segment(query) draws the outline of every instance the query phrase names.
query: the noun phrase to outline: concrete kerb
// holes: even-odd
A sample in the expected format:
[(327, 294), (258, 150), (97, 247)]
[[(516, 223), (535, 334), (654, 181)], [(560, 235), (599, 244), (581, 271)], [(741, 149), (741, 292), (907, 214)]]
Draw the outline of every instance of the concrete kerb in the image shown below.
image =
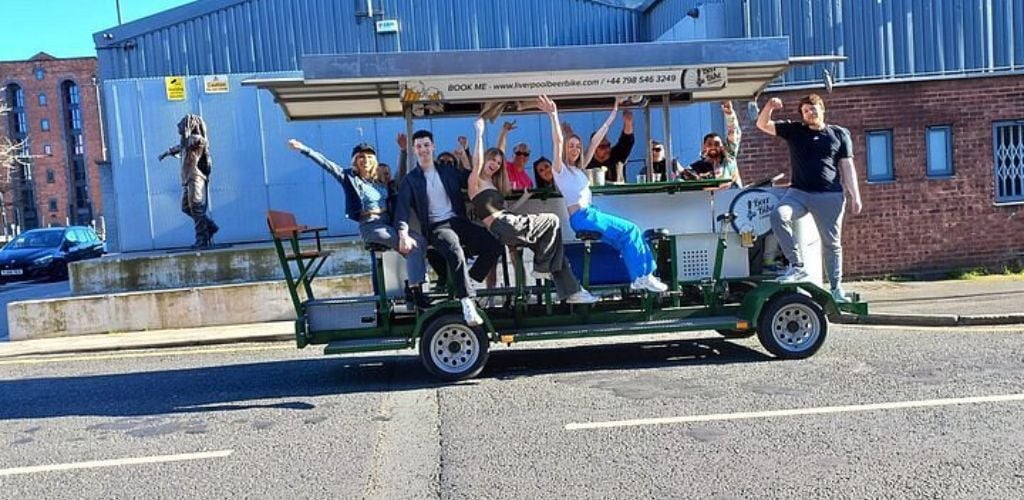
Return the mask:
[(1024, 324), (1024, 314), (970, 315), (912, 314), (874, 313), (866, 315), (859, 315), (844, 314), (840, 316), (831, 318), (834, 322), (842, 324), (857, 324), (887, 326), (945, 327), (968, 326), (992, 326)]

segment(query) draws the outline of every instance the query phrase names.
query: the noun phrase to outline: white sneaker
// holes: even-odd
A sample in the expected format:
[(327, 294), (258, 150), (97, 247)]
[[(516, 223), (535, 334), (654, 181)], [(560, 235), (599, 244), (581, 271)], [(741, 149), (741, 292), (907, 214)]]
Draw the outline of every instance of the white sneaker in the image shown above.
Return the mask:
[(465, 323), (470, 326), (478, 326), (484, 323), (482, 319), (476, 310), (474, 302), (469, 298), (462, 298), (460, 300)]
[(792, 283), (808, 281), (809, 280), (809, 276), (803, 266), (793, 266), (791, 265), (785, 273), (777, 278), (776, 281), (780, 283)]
[(635, 290), (639, 290), (643, 289), (655, 293), (661, 293), (667, 291), (668, 287), (652, 274), (646, 275), (638, 278), (631, 284), (631, 288)]
[(552, 280), (553, 277), (551, 273), (547, 272), (542, 272), (534, 270), (535, 271), (531, 271), (531, 276), (536, 279), (541, 280)]
[(597, 302), (599, 299), (599, 297), (592, 295), (589, 291), (582, 289), (569, 296), (565, 299), (568, 304), (591, 304)]

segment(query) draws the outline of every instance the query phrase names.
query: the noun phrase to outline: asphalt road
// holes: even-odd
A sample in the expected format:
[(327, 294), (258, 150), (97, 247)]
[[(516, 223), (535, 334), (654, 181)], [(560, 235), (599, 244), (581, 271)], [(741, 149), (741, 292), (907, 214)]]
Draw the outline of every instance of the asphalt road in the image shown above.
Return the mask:
[(744, 498), (1022, 498), (1024, 489), (1024, 328), (927, 330), (834, 325), (827, 345), (813, 358), (801, 361), (772, 361), (752, 339), (730, 342), (694, 334), (580, 342), (542, 343), (495, 349), (482, 377), (456, 386), (434, 384), (412, 354), (326, 358), (313, 348), (298, 352), (288, 344), (248, 345), (0, 361), (0, 498)]
[(64, 297), (70, 296), (69, 282), (65, 280), (57, 282), (37, 281), (16, 282), (0, 285), (0, 341), (7, 341), (9, 336), (7, 316), (7, 304), (11, 302), (36, 299)]

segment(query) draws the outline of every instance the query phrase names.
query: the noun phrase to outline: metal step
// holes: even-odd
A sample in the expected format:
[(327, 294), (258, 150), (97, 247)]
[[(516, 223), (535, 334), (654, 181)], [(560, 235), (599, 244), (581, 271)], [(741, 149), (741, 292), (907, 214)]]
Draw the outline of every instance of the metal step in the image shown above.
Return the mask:
[(588, 325), (584, 324), (577, 324), (558, 327), (550, 327), (526, 329), (520, 330), (512, 335), (515, 341), (539, 340), (546, 339), (619, 335), (725, 329), (735, 329), (740, 319), (734, 316), (714, 316), (716, 317), (669, 319), (635, 322), (609, 323)]
[(375, 338), (344, 340), (333, 341), (327, 344), (324, 350), (324, 354), (336, 354), (390, 350), (409, 348), (413, 345), (412, 340), (406, 337), (379, 337)]

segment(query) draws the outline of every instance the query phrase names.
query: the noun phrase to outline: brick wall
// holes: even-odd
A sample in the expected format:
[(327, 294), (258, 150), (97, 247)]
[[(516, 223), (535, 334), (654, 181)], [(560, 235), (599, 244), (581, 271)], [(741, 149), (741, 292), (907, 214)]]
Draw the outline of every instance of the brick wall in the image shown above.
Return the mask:
[[(32, 173), (37, 212), (42, 226), (50, 223), (63, 225), (70, 215), (69, 200), (69, 186), (73, 181), (67, 142), (65, 138), (65, 109), (61, 86), (66, 80), (73, 80), (79, 87), (83, 139), (85, 144), (85, 164), (89, 186), (88, 190), (94, 218), (99, 218), (103, 212), (99, 173), (96, 163), (102, 156), (102, 145), (99, 130), (99, 114), (93, 77), (97, 70), (97, 58), (56, 59), (41, 53), (28, 61), (0, 62), (0, 86), (5, 90), (8, 84), (14, 83), (22, 87), (32, 155)], [(8, 120), (4, 119), (0, 121), (0, 136), (9, 137)], [(13, 207), (4, 206), (8, 219), (12, 223), (16, 220)], [(36, 80), (35, 68), (44, 68), (43, 80)], [(43, 119), (49, 120), (50, 131), (43, 131), (40, 124)], [(46, 106), (39, 106), (39, 94), (46, 94)], [(47, 170), (54, 172), (54, 183), (47, 183)], [(6, 188), (4, 198), (9, 204), (13, 194)], [(57, 211), (50, 211), (50, 200), (57, 200)], [(44, 154), (45, 145), (50, 145), (51, 155)]]
[[(843, 237), (845, 273), (849, 276), (874, 276), (977, 266), (997, 266), (1024, 261), (1024, 204), (995, 207), (993, 143), (993, 122), (1024, 119), (1024, 76), (991, 77), (836, 87), (831, 95), (822, 94), (826, 104), (826, 121), (844, 126), (852, 132), (855, 158), (864, 209), (858, 217), (847, 213)], [(788, 149), (783, 141), (759, 132), (752, 121), (744, 120), (744, 143), (739, 162), (745, 180), (752, 181), (779, 171), (789, 173)], [(866, 130), (892, 129), (895, 182), (866, 183)], [(950, 178), (927, 178), (925, 128), (936, 125), (952, 125), (954, 176)], [(775, 113), (775, 118), (799, 120), (797, 106), (799, 98), (810, 91), (776, 92), (761, 98), (780, 97), (786, 107)]]

